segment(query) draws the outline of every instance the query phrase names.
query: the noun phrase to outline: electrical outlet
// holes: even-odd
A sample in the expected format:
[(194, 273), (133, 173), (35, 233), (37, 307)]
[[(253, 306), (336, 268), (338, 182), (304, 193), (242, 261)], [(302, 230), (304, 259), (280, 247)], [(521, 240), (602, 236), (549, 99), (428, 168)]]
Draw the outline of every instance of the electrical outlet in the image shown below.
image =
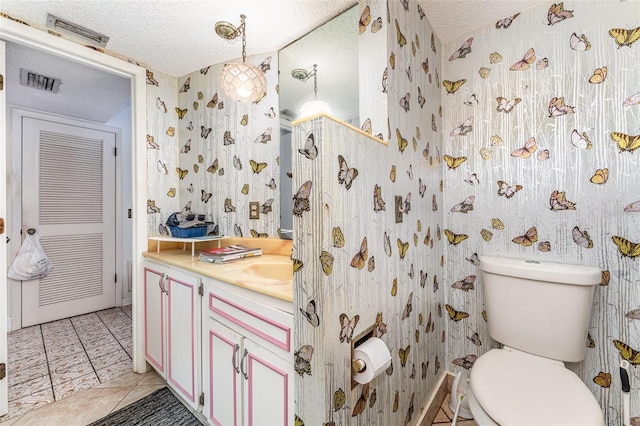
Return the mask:
[(395, 215), (395, 223), (402, 223), (403, 221), (403, 212), (402, 207), (403, 205), (402, 196), (396, 196), (394, 197), (395, 201), (395, 211), (394, 209)]
[(259, 206), (260, 206), (259, 202), (255, 201), (249, 203), (249, 218), (252, 219), (259, 219), (260, 213)]

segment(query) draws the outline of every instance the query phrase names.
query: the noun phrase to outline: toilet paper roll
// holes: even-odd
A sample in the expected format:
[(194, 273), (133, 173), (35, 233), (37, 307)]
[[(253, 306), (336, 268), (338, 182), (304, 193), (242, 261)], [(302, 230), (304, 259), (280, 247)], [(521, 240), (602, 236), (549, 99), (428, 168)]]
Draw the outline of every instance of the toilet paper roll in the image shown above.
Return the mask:
[(370, 382), (376, 377), (386, 370), (391, 365), (391, 354), (385, 343), (380, 338), (372, 337), (354, 349), (354, 358), (364, 361), (366, 366), (364, 370), (358, 373), (354, 374), (354, 380), (362, 385)]

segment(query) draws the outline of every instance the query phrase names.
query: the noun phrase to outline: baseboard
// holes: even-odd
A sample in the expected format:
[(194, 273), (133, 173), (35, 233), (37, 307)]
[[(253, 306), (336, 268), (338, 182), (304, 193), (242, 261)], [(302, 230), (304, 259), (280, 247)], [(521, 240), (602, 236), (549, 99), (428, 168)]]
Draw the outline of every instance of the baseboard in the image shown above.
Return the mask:
[(445, 371), (439, 379), (436, 387), (423, 406), (423, 408), (416, 424), (422, 426), (431, 426), (446, 396), (451, 390), (452, 384), (455, 376), (450, 371)]

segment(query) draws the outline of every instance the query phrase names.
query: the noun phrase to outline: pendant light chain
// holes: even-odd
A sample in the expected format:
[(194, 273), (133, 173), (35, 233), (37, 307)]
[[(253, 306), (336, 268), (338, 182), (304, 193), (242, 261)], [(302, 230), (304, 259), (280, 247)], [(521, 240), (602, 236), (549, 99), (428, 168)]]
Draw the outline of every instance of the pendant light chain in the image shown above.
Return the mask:
[(246, 62), (246, 30), (245, 19), (245, 15), (241, 15), (242, 38), (242, 63)]
[(314, 64), (313, 67), (314, 85), (314, 99), (318, 100), (317, 99), (317, 64)]

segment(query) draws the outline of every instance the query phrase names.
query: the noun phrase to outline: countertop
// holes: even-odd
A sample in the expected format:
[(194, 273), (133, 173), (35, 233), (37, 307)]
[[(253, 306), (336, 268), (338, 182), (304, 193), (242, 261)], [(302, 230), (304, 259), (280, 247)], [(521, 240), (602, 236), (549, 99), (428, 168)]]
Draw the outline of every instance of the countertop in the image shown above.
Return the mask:
[(291, 257), (279, 254), (264, 254), (260, 256), (237, 260), (222, 265), (201, 261), (196, 257), (192, 259), (190, 250), (171, 249), (158, 252), (150, 251), (143, 253), (143, 256), (151, 260), (155, 260), (168, 265), (178, 267), (184, 270), (229, 283), (259, 293), (293, 303), (293, 281), (284, 281), (253, 276), (243, 271), (246, 267), (256, 264), (269, 263), (291, 262)]

